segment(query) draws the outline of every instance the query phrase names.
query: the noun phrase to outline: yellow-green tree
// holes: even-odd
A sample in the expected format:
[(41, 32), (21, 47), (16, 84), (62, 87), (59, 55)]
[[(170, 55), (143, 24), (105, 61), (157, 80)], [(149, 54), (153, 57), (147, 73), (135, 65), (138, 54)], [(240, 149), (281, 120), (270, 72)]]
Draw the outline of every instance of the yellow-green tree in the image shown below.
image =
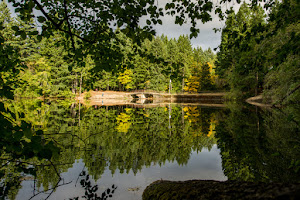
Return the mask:
[(197, 76), (190, 76), (186, 81), (185, 88), (184, 86), (184, 91), (190, 92), (191, 93), (197, 92), (200, 88), (200, 81), (201, 77)]
[(125, 68), (123, 72), (120, 72), (118, 78), (119, 82), (123, 85), (126, 90), (128, 90), (134, 87), (132, 86), (133, 74), (131, 69), (129, 69)]
[(191, 66), (190, 67), (191, 74), (185, 82), (186, 82), (185, 84), (184, 91), (191, 92), (191, 93), (196, 92), (198, 92), (201, 88), (200, 89), (201, 73), (201, 67), (200, 63), (196, 62), (192, 62)]

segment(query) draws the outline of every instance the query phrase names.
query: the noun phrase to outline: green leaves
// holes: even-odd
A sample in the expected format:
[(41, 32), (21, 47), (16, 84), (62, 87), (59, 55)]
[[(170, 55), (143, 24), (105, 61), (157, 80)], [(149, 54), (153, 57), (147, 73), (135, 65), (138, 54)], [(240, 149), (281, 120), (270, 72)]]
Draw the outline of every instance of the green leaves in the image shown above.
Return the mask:
[(12, 26), (12, 29), (16, 32), (20, 31), (19, 30), (19, 27), (17, 26)]
[(43, 36), (42, 35), (38, 35), (37, 38), (37, 39), (40, 43), (43, 38)]
[(47, 20), (46, 19), (44, 16), (38, 16), (37, 18), (38, 22), (43, 23)]
[(166, 10), (175, 8), (175, 3), (166, 3), (165, 8)]
[(29, 34), (27, 35), (32, 35), (30, 36), (34, 35), (38, 35), (40, 33), (37, 31), (32, 31), (27, 33)]
[(26, 35), (25, 31), (20, 31), (19, 33), (21, 36), (23, 40), (25, 40), (27, 35)]
[(190, 33), (190, 38), (193, 38), (194, 37), (195, 39), (200, 32), (200, 30), (193, 27), (191, 27), (190, 29), (191, 35)]
[(29, 139), (31, 139), (31, 138), (33, 135), (32, 131), (29, 129), (25, 129), (27, 130), (23, 130), (24, 134), (25, 137)]
[[(109, 28), (112, 23), (119, 27), (129, 37), (133, 39), (141, 38), (149, 34), (155, 34), (152, 25), (158, 24), (162, 25), (163, 23), (160, 17), (164, 15), (164, 11), (169, 15), (175, 16), (175, 24), (183, 25), (184, 22), (190, 21), (193, 28), (191, 33), (191, 37), (196, 37), (199, 31), (195, 31), (199, 19), (204, 23), (211, 20), (211, 12), (214, 6), (213, 1), (197, 1), (195, 2), (186, 0), (182, 1), (175, 0), (157, 5), (154, 1), (124, 1), (86, 2), (78, 3), (76, 0), (66, 1), (59, 0), (51, 3), (43, 1), (38, 4), (33, 1), (26, 1), (14, 2), (13, 6), (16, 8), (16, 12), (19, 13), (23, 20), (29, 20), (33, 13), (33, 9), (41, 10), (44, 16), (37, 16), (37, 21), (43, 25), (42, 29), (45, 31), (46, 29), (50, 36), (54, 29), (59, 30), (74, 37), (78, 38), (87, 43), (84, 43), (85, 48), (89, 49), (91, 43), (95, 44), (102, 41), (109, 42), (109, 38), (104, 38), (108, 31), (114, 37), (113, 29)], [(148, 28), (139, 33), (139, 21), (145, 16), (149, 17), (146, 21)], [(216, 11), (220, 17), (223, 17), (223, 13), (220, 7), (217, 6)], [(64, 3), (66, 3), (66, 8), (73, 8), (67, 10), (69, 16), (65, 16)], [(104, 30), (103, 25), (109, 27)], [(70, 30), (77, 30), (75, 34)], [(24, 38), (25, 34), (19, 34)], [(228, 2), (225, 0), (220, 4)], [(69, 40), (70, 44), (73, 42)], [(91, 13), (97, 13), (96, 15)], [(50, 29), (49, 27), (55, 28)]]
[[(26, 32), (24, 31), (26, 30), (20, 30), (19, 26), (12, 26), (12, 30), (14, 30), (16, 35), (18, 36), (19, 34), (23, 40), (25, 40), (27, 36)], [(36, 31), (32, 33), (37, 34), (39, 33)], [(29, 34), (31, 34), (30, 32)]]

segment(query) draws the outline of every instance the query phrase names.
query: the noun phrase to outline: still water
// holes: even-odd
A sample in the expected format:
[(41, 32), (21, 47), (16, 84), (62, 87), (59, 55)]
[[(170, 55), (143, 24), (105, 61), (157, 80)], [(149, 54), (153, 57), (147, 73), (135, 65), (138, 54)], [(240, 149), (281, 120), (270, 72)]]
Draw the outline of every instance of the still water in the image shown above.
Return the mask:
[(299, 150), (300, 142), (299, 127), (300, 117), (299, 106), (288, 107), (283, 109), (273, 108), (259, 108), (254, 106), (230, 104), (209, 107), (195, 104), (169, 104), (153, 105), (149, 104), (133, 106), (127, 105), (117, 106), (85, 105), (64, 101), (54, 101), (48, 102), (23, 100), (21, 101), (7, 101), (3, 103), (1, 121), (3, 134), (1, 140), (1, 197), (12, 199), (90, 199), (105, 196), (109, 199), (142, 199), (142, 193), (147, 186), (157, 180), (186, 180), (195, 179), (224, 181), (229, 180), (264, 181), (299, 181), (300, 155)]

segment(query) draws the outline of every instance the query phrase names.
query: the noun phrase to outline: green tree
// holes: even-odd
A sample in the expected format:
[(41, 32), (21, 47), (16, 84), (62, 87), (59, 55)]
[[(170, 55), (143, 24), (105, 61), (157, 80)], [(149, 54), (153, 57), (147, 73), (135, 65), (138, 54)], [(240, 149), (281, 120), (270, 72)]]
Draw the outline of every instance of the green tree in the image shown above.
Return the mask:
[(150, 63), (146, 57), (143, 57), (139, 55), (138, 54), (135, 58), (134, 62), (133, 75), (134, 88), (139, 89), (149, 89), (150, 85), (149, 87), (151, 76), (150, 67)]
[(177, 43), (179, 51), (178, 55), (181, 59), (182, 64), (180, 68), (178, 69), (178, 73), (180, 73), (182, 78), (182, 91), (183, 91), (185, 83), (185, 78), (189, 76), (190, 75), (189, 66), (191, 61), (192, 53), (192, 48), (191, 43), (188, 37), (189, 36), (180, 36), (177, 41)]
[(300, 82), (299, 73), (297, 73), (299, 66), (299, 26), (299, 11), (300, 5), (298, 1), (290, 0), (277, 4), (273, 9), (270, 15), (270, 20), (266, 39), (262, 41), (258, 47), (263, 54), (265, 60), (264, 63), (268, 70), (264, 84), (264, 95), (266, 99), (274, 104), (296, 104), (299, 102), (300, 88)]
[[(99, 88), (103, 90), (117, 89), (117, 85), (118, 81), (117, 78), (113, 73), (113, 72), (103, 70), (101, 73), (97, 73), (101, 76), (99, 77), (94, 78), (94, 89), (98, 89)], [(98, 80), (99, 79), (101, 80)]]
[[(255, 53), (256, 51), (256, 47), (260, 39), (263, 35), (262, 31), (264, 30), (265, 23), (264, 19), (265, 15), (263, 10), (259, 5), (251, 8), (244, 2), (237, 13), (231, 12), (226, 21), (226, 26), (222, 31), (222, 41), (220, 46), (220, 50), (217, 55), (216, 70), (217, 75), (221, 78), (225, 78), (234, 96), (239, 97), (245, 95), (254, 95), (258, 93), (258, 87), (263, 83), (263, 75), (266, 69), (261, 64), (259, 55)], [(254, 31), (256, 34), (252, 35)]]

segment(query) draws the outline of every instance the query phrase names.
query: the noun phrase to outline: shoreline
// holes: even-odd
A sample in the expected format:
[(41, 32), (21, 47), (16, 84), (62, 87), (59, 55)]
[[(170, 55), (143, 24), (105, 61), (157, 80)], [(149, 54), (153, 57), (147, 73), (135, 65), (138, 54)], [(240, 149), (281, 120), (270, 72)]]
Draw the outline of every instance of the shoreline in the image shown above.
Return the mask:
[(174, 104), (172, 103), (181, 104), (190, 104), (206, 106), (213, 107), (224, 107), (225, 97), (226, 93), (222, 92), (209, 93), (187, 94), (175, 94), (152, 92), (147, 91), (139, 92), (125, 92), (103, 91), (92, 91), (83, 93), (81, 96), (76, 96), (75, 99), (80, 103), (87, 105), (103, 106), (126, 105), (135, 107), (139, 107), (141, 106), (145, 107), (164, 106), (167, 104)]
[(85, 100), (117, 99), (130, 99), (130, 100), (139, 98), (140, 99), (212, 99), (223, 100), (227, 93), (225, 92), (208, 92), (193, 94), (184, 93), (174, 94), (164, 93), (152, 91), (145, 91), (129, 92), (107, 91), (88, 91), (90, 92), (85, 92), (80, 95), (75, 97), (75, 100)]
[[(229, 92), (213, 92), (207, 91), (200, 93), (177, 93), (171, 94), (162, 92), (150, 91), (136, 91), (132, 92), (116, 91), (89, 91), (87, 92), (83, 92), (80, 96), (78, 95), (69, 98), (55, 97), (19, 97), (14, 97), (14, 99), (28, 99), (51, 100), (74, 100), (85, 105), (102, 105), (106, 106), (125, 105), (134, 106), (144, 104), (148, 104), (148, 107), (151, 107), (150, 104), (156, 105), (158, 106), (172, 103), (181, 104), (189, 104), (218, 107), (227, 107), (223, 104), (229, 100), (225, 98)], [(256, 106), (263, 107), (272, 107), (273, 105), (269, 103), (263, 103), (263, 95), (261, 94), (256, 96), (247, 98), (244, 101), (249, 104)], [(141, 93), (149, 94), (153, 96), (143, 97), (135, 95), (137, 94), (143, 94)]]

